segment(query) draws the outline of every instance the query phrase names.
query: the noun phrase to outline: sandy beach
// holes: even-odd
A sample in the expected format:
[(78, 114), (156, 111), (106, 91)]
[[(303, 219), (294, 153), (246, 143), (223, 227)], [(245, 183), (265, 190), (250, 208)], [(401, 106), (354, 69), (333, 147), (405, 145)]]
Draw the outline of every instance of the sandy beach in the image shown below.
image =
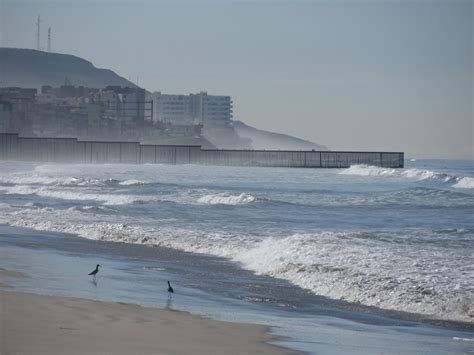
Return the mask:
[(0, 314), (2, 323), (0, 354), (165, 354), (284, 354), (285, 350), (265, 343), (273, 339), (264, 326), (216, 321), (202, 318), (185, 312), (148, 308), (129, 304), (106, 302), (99, 302), (80, 299), (37, 295), (22, 293), (1, 291)]
[[(458, 353), (463, 354), (472, 352), (472, 327), (437, 326), (411, 321), (384, 314), (339, 307), (329, 301), (314, 296), (280, 280), (254, 275), (218, 258), (176, 251), (171, 249), (89, 240), (69, 234), (36, 231), (31, 229), (0, 225), (0, 354), (279, 354), (299, 351), (310, 354), (435, 354)], [(97, 263), (103, 266), (96, 281), (87, 275)], [(169, 300), (166, 289), (167, 280), (171, 280), (176, 293)], [(278, 294), (278, 303), (272, 302)], [(286, 306), (290, 302), (294, 307)]]

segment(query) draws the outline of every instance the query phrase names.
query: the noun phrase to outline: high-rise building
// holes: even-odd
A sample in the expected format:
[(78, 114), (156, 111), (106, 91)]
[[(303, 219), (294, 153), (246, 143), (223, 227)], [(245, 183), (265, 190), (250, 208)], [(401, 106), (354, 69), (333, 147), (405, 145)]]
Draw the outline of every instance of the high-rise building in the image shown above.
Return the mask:
[(232, 101), (230, 96), (220, 96), (208, 95), (206, 91), (195, 94), (183, 95), (175, 95), (163, 94), (160, 92), (153, 93), (153, 101), (154, 111), (153, 120), (177, 125), (194, 124), (212, 125), (215, 126), (228, 125), (232, 118)]
[(152, 120), (179, 125), (186, 124), (192, 124), (197, 123), (190, 110), (190, 96), (186, 95), (172, 95), (162, 94), (156, 91), (153, 95), (153, 104), (154, 108), (153, 112), (154, 116)]

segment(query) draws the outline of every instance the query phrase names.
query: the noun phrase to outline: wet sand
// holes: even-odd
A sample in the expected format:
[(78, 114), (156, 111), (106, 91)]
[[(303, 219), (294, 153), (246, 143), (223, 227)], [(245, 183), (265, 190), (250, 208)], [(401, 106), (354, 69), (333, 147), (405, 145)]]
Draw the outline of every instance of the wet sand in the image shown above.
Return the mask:
[[(0, 280), (8, 289), (0, 287), (0, 308), (10, 312), (8, 318), (0, 313), (0, 353), (81, 354), (175, 354), (199, 353), (220, 354), (257, 353), (284, 353), (289, 348), (312, 354), (436, 354), (473, 353), (472, 328), (446, 328), (408, 321), (367, 309), (365, 313), (353, 308), (334, 306), (340, 303), (315, 296), (277, 279), (254, 275), (218, 258), (179, 252), (171, 249), (89, 240), (70, 235), (0, 225)], [(95, 282), (87, 275), (98, 262), (104, 266)], [(166, 280), (171, 280), (176, 292), (172, 300), (167, 299)], [(15, 306), (4, 297), (13, 295), (9, 291), (22, 292), (16, 297), (23, 297)], [(268, 327), (283, 338), (275, 339), (268, 335)], [(211, 321), (189, 314), (198, 314), (222, 321)], [(9, 323), (8, 334), (3, 330), (7, 319), (13, 319)], [(268, 345), (267, 341), (284, 347), (279, 348)], [(183, 321), (176, 314), (186, 315)], [(22, 317), (12, 316), (15, 312)], [(34, 296), (38, 294), (54, 296)]]
[(273, 339), (267, 332), (267, 327), (250, 324), (242, 324), (210, 320), (184, 312), (142, 307), (137, 305), (108, 302), (102, 302), (71, 298), (0, 291), (0, 316), (2, 328), (0, 354), (161, 354), (282, 354), (289, 353), (284, 349), (268, 344)]
[(15, 277), (13, 278), (25, 277), (25, 275), (23, 273), (16, 271), (9, 270), (4, 268), (0, 268), (0, 277)]

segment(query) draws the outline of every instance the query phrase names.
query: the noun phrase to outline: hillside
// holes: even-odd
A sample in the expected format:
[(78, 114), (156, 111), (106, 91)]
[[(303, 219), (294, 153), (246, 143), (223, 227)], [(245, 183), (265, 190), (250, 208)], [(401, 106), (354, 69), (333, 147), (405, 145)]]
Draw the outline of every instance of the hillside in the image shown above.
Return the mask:
[(328, 150), (327, 146), (320, 145), (313, 142), (297, 138), (289, 135), (271, 132), (270, 131), (260, 130), (247, 125), (240, 121), (234, 121), (233, 125), (235, 130), (240, 137), (252, 139), (252, 149), (283, 150)]
[(55, 53), (51, 53), (29, 49), (7, 48), (0, 48), (0, 86), (34, 87), (39, 88), (43, 85), (51, 85), (57, 87), (64, 84), (66, 76), (72, 85), (102, 88), (108, 85), (118, 85), (122, 86), (137, 87), (133, 83), (118, 75), (111, 70), (97, 68), (90, 62), (81, 58), (71, 55)]
[[(6, 87), (10, 86), (39, 88), (43, 85), (50, 85), (54, 87), (58, 87), (64, 84), (66, 77), (73, 86), (83, 86), (97, 88), (103, 88), (109, 85), (136, 87), (136, 85), (108, 69), (97, 68), (89, 61), (72, 55), (46, 52), (29, 49), (7, 48), (0, 48), (0, 87)], [(207, 126), (203, 131), (204, 136), (220, 148), (241, 149), (246, 148), (276, 150), (328, 150), (324, 146), (284, 134), (275, 133), (254, 128), (240, 121), (233, 121), (234, 130), (224, 131)], [(212, 147), (211, 143), (206, 141), (205, 147)]]

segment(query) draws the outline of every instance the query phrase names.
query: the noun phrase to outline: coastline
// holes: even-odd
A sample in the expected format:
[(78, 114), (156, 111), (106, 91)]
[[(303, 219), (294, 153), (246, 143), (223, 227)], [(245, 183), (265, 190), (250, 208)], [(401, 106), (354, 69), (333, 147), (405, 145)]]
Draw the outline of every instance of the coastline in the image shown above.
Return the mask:
[[(390, 310), (449, 320), (472, 322), (472, 302), (469, 249), (474, 235), (467, 218), (472, 199), (451, 186), (454, 180), (471, 173), (424, 171), (415, 168), (400, 173), (405, 177), (360, 178), (356, 174), (388, 173), (381, 169), (358, 167), (338, 172), (294, 173), (290, 170), (221, 168), (207, 172), (197, 166), (188, 167), (146, 166), (137, 171), (135, 166), (122, 167), (117, 165), (90, 167), (82, 165), (25, 165), (6, 167), (7, 174), (2, 174), (2, 199), (5, 212), (2, 222), (41, 230), (71, 233), (91, 240), (127, 242), (127, 250), (133, 244), (157, 246), (156, 255), (161, 253), (161, 247), (224, 258), (253, 273), (286, 280), (296, 286), (330, 299), (349, 303), (347, 308), (373, 311), (390, 315)], [(453, 206), (453, 216), (445, 220), (438, 206)], [(264, 186), (277, 171), (283, 175), (281, 181), (275, 181), (270, 190)], [(404, 175), (433, 176), (434, 181), (412, 181)], [(412, 215), (411, 209), (426, 205), (424, 216)], [(347, 208), (365, 204), (370, 216), (366, 221), (361, 209)], [(273, 298), (282, 298), (292, 305), (294, 298), (279, 293)], [(341, 220), (336, 217), (350, 211), (351, 218)], [(420, 317), (408, 315), (402, 319), (418, 321)], [(251, 173), (259, 177), (248, 185)], [(368, 188), (367, 180), (374, 180), (375, 187)], [(237, 175), (237, 181), (228, 179), (228, 174)], [(314, 185), (317, 175), (316, 190), (305, 190)], [(401, 217), (393, 220), (391, 210)], [(296, 186), (287, 184), (295, 180)], [(415, 193), (413, 201), (408, 197)]]
[[(266, 355), (299, 354), (299, 352), (274, 343), (284, 340), (283, 336), (271, 334), (272, 327), (261, 324), (217, 320), (185, 310), (174, 308), (173, 299), (168, 299), (163, 307), (142, 305), (138, 298), (135, 302), (107, 301), (52, 293), (46, 294), (36, 291), (17, 291), (16, 282), (24, 282), (30, 285), (35, 275), (0, 266), (0, 317), (2, 328), (0, 347), (0, 354), (81, 354), (90, 353), (113, 354), (258, 354)], [(0, 229), (8, 226), (0, 225)]]
[[(335, 309), (350, 313), (366, 314), (371, 315), (392, 318), (401, 322), (411, 322), (446, 328), (447, 329), (474, 332), (474, 323), (463, 321), (438, 318), (432, 315), (389, 309), (341, 300), (336, 300), (321, 296), (313, 295), (322, 306), (326, 308)], [(111, 248), (103, 247), (99, 247), (100, 253), (110, 254), (111, 250), (113, 254), (119, 252), (121, 256), (135, 257), (137, 254), (133, 252), (129, 253), (128, 247), (138, 250), (138, 254), (145, 257), (152, 255), (157, 254), (168, 259), (180, 254), (201, 258), (201, 257), (210, 259), (214, 256), (186, 252), (163, 246), (154, 246), (129, 243), (118, 241), (98, 241), (85, 238), (78, 234), (59, 231), (53, 231), (38, 229), (33, 226), (24, 226), (12, 224), (6, 224), (0, 223), (0, 233), (6, 228), (12, 228), (20, 230), (29, 230), (34, 233), (59, 235), (63, 235), (78, 238), (77, 242), (83, 241), (86, 242), (105, 245), (112, 244)], [(19, 272), (3, 269), (0, 264), (0, 277), (21, 277), (26, 276)], [(0, 282), (0, 289), (5, 288), (10, 289), (15, 288), (8, 284)], [(49, 242), (43, 243), (39, 242), (37, 245), (41, 248), (45, 247)], [(62, 245), (63, 250), (67, 251), (71, 251), (71, 246), (67, 247)], [(241, 271), (252, 274), (253, 272), (243, 269)], [(305, 293), (310, 292), (302, 288), (300, 292)], [(217, 257), (218, 261), (220, 265), (221, 258)], [(77, 244), (72, 242), (72, 248)], [(228, 264), (235, 265), (230, 260)], [(220, 320), (226, 320), (226, 318)]]
[[(360, 309), (313, 295), (301, 289), (295, 288), (284, 281), (252, 274), (223, 259), (157, 247), (89, 240), (75, 235), (53, 232), (43, 232), (27, 228), (0, 225), (0, 246), (4, 256), (0, 265), (0, 282), (8, 288), (0, 287), (1, 302), (5, 303), (3, 294), (26, 294), (39, 302), (45, 297), (55, 299), (60, 306), (67, 302), (78, 302), (72, 309), (102, 308), (100, 332), (110, 324), (115, 324), (117, 318), (107, 305), (129, 308), (125, 322), (137, 323), (131, 310), (149, 310), (163, 315), (180, 313), (206, 321), (210, 319), (220, 324), (255, 329), (250, 338), (245, 337), (241, 342), (255, 341), (265, 348), (270, 342), (271, 353), (350, 353), (358, 354), (395, 353), (418, 354), (428, 348), (433, 354), (464, 353), (472, 348), (472, 328), (459, 330), (405, 320), (369, 309)], [(86, 276), (96, 261), (105, 267), (98, 276), (96, 283)], [(164, 285), (169, 278), (178, 294), (168, 301)], [(259, 349), (240, 352), (205, 350), (201, 353), (263, 353)], [(78, 312), (75, 317), (97, 320), (96, 314)], [(128, 353), (151, 353), (139, 347)], [(286, 297), (273, 299), (275, 292)], [(152, 353), (174, 353), (168, 350), (159, 352), (155, 349)], [(50, 314), (56, 314), (56, 306), (52, 306)], [(232, 330), (224, 336), (235, 337)], [(174, 319), (168, 319), (166, 324), (173, 324)], [(148, 322), (140, 322), (143, 327), (152, 323)], [(136, 332), (142, 332), (137, 328), (128, 328)], [(19, 353), (28, 353), (27, 349), (22, 349)], [(179, 353), (197, 353), (183, 350)], [(53, 349), (42, 353), (54, 353)], [(19, 304), (33, 304), (25, 301)], [(68, 331), (60, 328), (60, 333)], [(108, 353), (117, 353), (113, 349)]]

